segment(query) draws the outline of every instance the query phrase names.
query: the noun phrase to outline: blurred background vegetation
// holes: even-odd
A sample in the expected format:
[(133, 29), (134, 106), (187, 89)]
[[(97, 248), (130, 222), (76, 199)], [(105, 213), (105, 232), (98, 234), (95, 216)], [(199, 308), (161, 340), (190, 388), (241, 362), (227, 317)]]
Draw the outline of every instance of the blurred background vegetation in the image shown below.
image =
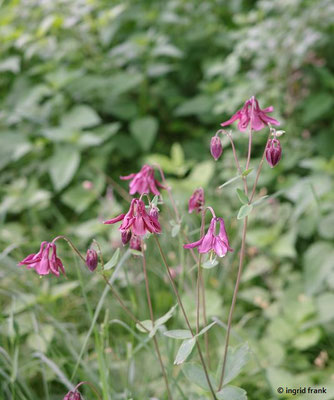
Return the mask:
[[(104, 288), (98, 277), (84, 270), (62, 244), (59, 249), (66, 262), (68, 279), (43, 278), (16, 266), (18, 261), (38, 248), (40, 242), (61, 234), (69, 234), (83, 251), (96, 237), (108, 258), (120, 244), (118, 229), (104, 226), (101, 221), (116, 214), (126, 207), (127, 184), (119, 181), (119, 176), (138, 171), (144, 162), (158, 162), (163, 168), (185, 215), (187, 198), (197, 186), (204, 186), (209, 203), (226, 219), (235, 252), (224, 259), (218, 267), (205, 273), (208, 292), (208, 317), (216, 315), (225, 322), (233, 289), (240, 238), (240, 225), (235, 216), (240, 205), (235, 193), (236, 184), (217, 192), (217, 187), (235, 175), (231, 150), (226, 142), (222, 160), (214, 164), (209, 153), (209, 141), (221, 122), (227, 119), (252, 95), (256, 95), (262, 107), (275, 106), (273, 115), (287, 133), (282, 138), (283, 158), (275, 170), (265, 166), (260, 180), (261, 194), (275, 194), (252, 212), (248, 237), (247, 263), (236, 312), (235, 343), (246, 337), (254, 355), (242, 375), (233, 383), (247, 389), (249, 399), (277, 399), (276, 387), (283, 386), (325, 385), (331, 393), (321, 399), (334, 399), (334, 292), (334, 200), (333, 183), (334, 161), (334, 125), (332, 117), (334, 80), (333, 33), (334, 5), (330, 0), (231, 1), (225, 0), (116, 1), (90, 0), (0, 0), (0, 206), (1, 280), (0, 393), (3, 399), (60, 399), (71, 381), (90, 380), (102, 389), (104, 399), (144, 399), (154, 395), (161, 398), (163, 387), (152, 351), (139, 349), (145, 345), (143, 337), (130, 332), (135, 328), (109, 296), (101, 298)], [(130, 257), (115, 283), (139, 318), (147, 319), (146, 300), (138, 260)], [(155, 315), (163, 315), (175, 302), (164, 279), (160, 260), (152, 249), (154, 241), (148, 240)], [(190, 257), (182, 251), (182, 237), (163, 234), (162, 241), (172, 267), (181, 266), (185, 296), (191, 296)], [(172, 370), (178, 387), (176, 398), (202, 399), (201, 388), (188, 384), (179, 367)], [(251, 166), (255, 168), (262, 153), (267, 132), (256, 133)], [(215, 355), (222, 352), (224, 330), (215, 326), (210, 333)], [(164, 356), (171, 374), (176, 347), (161, 337)], [(198, 237), (199, 218), (184, 215), (184, 225), (193, 239)], [(239, 155), (244, 157), (247, 147), (247, 136), (234, 130), (233, 134)], [(102, 307), (95, 324), (91, 319), (98, 303)], [(169, 215), (164, 209), (161, 217), (167, 232)], [(169, 321), (174, 328), (182, 327), (182, 318)], [(90, 325), (94, 331), (85, 343)]]

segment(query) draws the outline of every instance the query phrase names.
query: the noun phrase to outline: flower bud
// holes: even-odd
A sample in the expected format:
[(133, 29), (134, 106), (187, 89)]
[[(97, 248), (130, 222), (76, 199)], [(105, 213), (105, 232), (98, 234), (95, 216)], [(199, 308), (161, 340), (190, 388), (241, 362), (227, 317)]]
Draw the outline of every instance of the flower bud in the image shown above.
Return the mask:
[(211, 154), (216, 161), (218, 160), (221, 155), (223, 151), (221, 140), (217, 135), (216, 135), (211, 138), (210, 150)]
[(149, 211), (149, 214), (153, 219), (158, 220), (159, 214), (159, 210), (156, 206), (152, 205)]
[(122, 231), (121, 235), (121, 239), (124, 246), (126, 244), (130, 241), (131, 237), (131, 234), (132, 236), (131, 230), (124, 230), (126, 231)]
[(134, 250), (141, 251), (142, 251), (142, 242), (140, 237), (136, 235), (134, 235), (131, 237), (130, 244), (130, 248)]
[(86, 255), (86, 264), (90, 271), (94, 271), (96, 268), (98, 264), (98, 256), (96, 251), (92, 249), (88, 249)]
[(189, 200), (188, 207), (189, 213), (191, 213), (194, 211), (198, 212), (197, 213), (201, 212), (205, 202), (204, 191), (202, 188), (197, 188), (192, 195)]
[(80, 393), (76, 391), (71, 391), (69, 392), (68, 392), (66, 396), (65, 396), (63, 400), (80, 400), (82, 399)]
[(271, 168), (272, 168), (277, 165), (281, 158), (282, 152), (282, 151), (279, 140), (275, 138), (274, 139), (270, 139), (267, 144), (265, 152), (266, 158), (267, 161)]

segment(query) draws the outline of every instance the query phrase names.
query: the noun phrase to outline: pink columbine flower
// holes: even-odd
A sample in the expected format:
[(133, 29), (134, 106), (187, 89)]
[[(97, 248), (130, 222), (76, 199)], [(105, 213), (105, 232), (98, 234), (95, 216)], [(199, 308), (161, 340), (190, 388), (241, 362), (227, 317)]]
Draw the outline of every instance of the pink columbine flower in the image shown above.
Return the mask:
[[(60, 271), (65, 275), (65, 271), (62, 262), (57, 256), (55, 243), (49, 243), (45, 241), (41, 243), (39, 252), (35, 254), (30, 254), (19, 263), (19, 265), (26, 265), (28, 269), (35, 268), (35, 271), (40, 275), (46, 275), (50, 273), (50, 272), (58, 277), (60, 275)], [(50, 255), (50, 250), (52, 252)]]
[(130, 242), (130, 248), (137, 251), (142, 251), (142, 241), (141, 237), (140, 237), (136, 235), (132, 235)]
[(266, 158), (267, 161), (271, 168), (272, 168), (277, 165), (281, 158), (282, 152), (281, 146), (279, 140), (275, 138), (273, 138), (268, 141), (265, 152)]
[(194, 210), (196, 213), (200, 213), (205, 203), (205, 197), (203, 188), (199, 188), (194, 191), (189, 200), (188, 207), (189, 213), (192, 213)]
[[(122, 241), (125, 236), (127, 241), (130, 240), (131, 236), (129, 236), (129, 232), (133, 235), (144, 236), (147, 232), (154, 233), (161, 233), (161, 227), (157, 216), (152, 216), (148, 214), (145, 207), (145, 203), (140, 199), (132, 199), (129, 210), (127, 214), (122, 214), (110, 220), (104, 222), (104, 224), (113, 224), (120, 221), (123, 221), (119, 229), (122, 233)], [(126, 232), (127, 234), (123, 233)]]
[(217, 161), (221, 155), (223, 151), (221, 140), (219, 137), (219, 136), (216, 135), (211, 138), (210, 147), (210, 151), (213, 158)]
[[(229, 245), (229, 243), (227, 235), (223, 218), (212, 217), (209, 228), (206, 234), (199, 240), (195, 242), (182, 246), (187, 249), (198, 247), (199, 253), (207, 253), (212, 251), (219, 257), (224, 257), (228, 251), (232, 252), (233, 250)], [(216, 234), (216, 226), (219, 221), (220, 225), (219, 234)]]
[(129, 187), (129, 194), (133, 196), (136, 192), (140, 194), (149, 194), (150, 192), (156, 195), (161, 195), (157, 187), (157, 186), (161, 188), (166, 189), (159, 181), (155, 179), (154, 174), (154, 169), (152, 166), (145, 164), (138, 173), (133, 173), (127, 176), (121, 176), (120, 179), (125, 180), (131, 180)]
[(245, 132), (250, 122), (251, 124), (251, 129), (257, 131), (261, 130), (263, 127), (269, 123), (272, 125), (279, 125), (280, 123), (275, 119), (268, 116), (267, 114), (273, 112), (274, 108), (273, 106), (268, 107), (264, 109), (261, 109), (257, 100), (253, 95), (250, 99), (245, 102), (243, 107), (239, 110), (227, 121), (221, 123), (221, 126), (225, 126), (230, 125), (237, 120), (239, 120), (238, 124), (238, 128), (241, 132)]
[(63, 400), (81, 400), (82, 398), (79, 392), (75, 390), (73, 391), (71, 391), (66, 394)]

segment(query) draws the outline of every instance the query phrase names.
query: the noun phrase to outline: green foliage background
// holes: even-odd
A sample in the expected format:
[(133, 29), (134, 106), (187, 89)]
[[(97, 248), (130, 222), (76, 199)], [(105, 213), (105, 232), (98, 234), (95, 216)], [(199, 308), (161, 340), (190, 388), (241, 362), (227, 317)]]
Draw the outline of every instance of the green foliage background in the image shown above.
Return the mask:
[[(208, 150), (210, 139), (222, 121), (227, 119), (252, 95), (256, 95), (262, 107), (275, 106), (274, 115), (287, 133), (282, 137), (283, 157), (276, 169), (264, 168), (260, 181), (261, 194), (274, 194), (269, 201), (256, 208), (251, 216), (246, 267), (235, 317), (236, 324), (234, 342), (248, 340), (253, 357), (234, 384), (247, 390), (249, 399), (277, 399), (277, 386), (326, 385), (331, 393), (325, 399), (334, 399), (333, 363), (334, 237), (333, 177), (334, 127), (332, 118), (334, 81), (333, 70), (333, 3), (328, 0), (233, 1), (223, 0), (202, 1), (180, 0), (161, 1), (33, 0), (0, 0), (0, 206), (1, 280), (0, 393), (3, 399), (60, 399), (66, 391), (66, 381), (91, 380), (102, 390), (104, 400), (162, 396), (163, 385), (151, 350), (133, 350), (145, 345), (142, 338), (109, 295), (101, 304), (102, 309), (85, 348), (84, 341), (104, 288), (98, 277), (84, 270), (62, 244), (59, 249), (67, 263), (67, 279), (39, 278), (32, 273), (16, 267), (18, 260), (37, 249), (41, 240), (50, 240), (58, 234), (69, 234), (83, 251), (95, 237), (100, 243), (107, 258), (120, 243), (117, 229), (103, 226), (102, 220), (115, 215), (127, 206), (122, 189), (128, 189), (117, 177), (139, 170), (144, 162), (158, 162), (164, 169), (184, 216), (184, 225), (195, 240), (198, 234), (199, 218), (186, 216), (186, 202), (193, 190), (201, 185), (205, 188), (208, 202), (226, 219), (235, 251), (213, 270), (205, 271), (208, 291), (208, 315), (226, 319), (235, 277), (241, 225), (236, 219), (239, 203), (235, 190), (238, 183), (218, 192), (215, 188), (235, 175), (231, 150), (226, 142), (222, 160), (214, 164)], [(146, 301), (138, 260), (131, 257), (115, 283), (139, 319), (147, 318)], [(175, 303), (164, 279), (159, 257), (152, 249), (154, 241), (148, 240), (155, 314), (161, 316)], [(162, 337), (165, 360), (179, 387), (177, 398), (206, 398), (196, 385), (190, 386), (180, 368), (172, 367), (177, 345)], [(187, 271), (192, 267), (189, 254), (182, 251), (183, 238), (166, 235), (161, 238), (172, 266), (185, 265)], [(256, 133), (251, 166), (256, 167), (261, 156), (267, 132)], [(210, 334), (215, 355), (222, 354), (224, 329), (215, 326)], [(235, 130), (233, 134), (240, 157), (246, 154), (247, 137)], [(192, 308), (191, 280), (187, 272), (182, 272), (185, 299)], [(183, 327), (181, 316), (169, 321), (169, 329)], [(167, 232), (169, 215), (164, 209), (162, 216)]]

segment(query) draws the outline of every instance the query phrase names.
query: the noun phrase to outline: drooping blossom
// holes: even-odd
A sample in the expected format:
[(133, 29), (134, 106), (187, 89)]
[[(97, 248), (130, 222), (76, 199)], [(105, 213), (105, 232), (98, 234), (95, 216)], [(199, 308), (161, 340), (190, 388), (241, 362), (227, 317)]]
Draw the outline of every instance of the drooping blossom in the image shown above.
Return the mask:
[(217, 161), (221, 155), (223, 151), (221, 140), (219, 136), (217, 135), (216, 135), (211, 138), (210, 147), (210, 151), (213, 158)]
[(140, 194), (147, 194), (152, 193), (155, 195), (161, 195), (157, 187), (164, 189), (165, 188), (154, 176), (154, 169), (152, 166), (145, 164), (138, 173), (133, 173), (127, 176), (121, 176), (120, 179), (125, 180), (131, 180), (129, 187), (129, 194), (133, 196), (136, 192)]
[(41, 244), (39, 252), (35, 254), (30, 254), (19, 263), (19, 265), (26, 265), (28, 269), (34, 268), (36, 272), (40, 275), (46, 275), (50, 273), (59, 276), (61, 271), (64, 275), (65, 272), (62, 261), (57, 256), (55, 243), (51, 243), (44, 241)]
[(269, 139), (265, 151), (266, 159), (271, 168), (272, 168), (277, 165), (281, 158), (282, 152), (281, 146), (279, 140), (275, 138), (271, 139)]
[(194, 210), (196, 213), (200, 213), (205, 203), (205, 197), (203, 188), (199, 187), (201, 188), (196, 189), (191, 196), (188, 203), (188, 207), (189, 213), (192, 213)]
[(66, 394), (63, 400), (81, 400), (82, 398), (79, 392), (75, 390), (73, 391), (71, 391)]
[[(209, 228), (206, 234), (201, 238), (197, 241), (183, 246), (184, 248), (189, 249), (193, 248), (198, 247), (199, 253), (207, 253), (212, 251), (219, 257), (224, 257), (228, 251), (232, 252), (234, 250), (230, 247), (227, 235), (223, 218), (212, 217)], [(216, 226), (219, 221), (220, 225), (219, 234), (216, 234)]]
[(245, 102), (243, 107), (239, 110), (227, 121), (221, 123), (221, 126), (225, 126), (230, 125), (237, 120), (239, 120), (238, 125), (238, 129), (242, 132), (246, 131), (249, 124), (251, 123), (251, 129), (257, 131), (261, 130), (266, 124), (267, 126), (269, 122), (272, 125), (277, 125), (281, 124), (274, 118), (268, 116), (267, 114), (273, 112), (274, 108), (273, 106), (268, 107), (264, 109), (261, 109), (257, 100), (253, 95), (250, 99)]
[(86, 264), (89, 269), (89, 270), (93, 272), (97, 267), (98, 263), (98, 257), (97, 252), (93, 249), (88, 249), (86, 255)]
[(126, 214), (122, 214), (114, 218), (104, 222), (104, 224), (113, 224), (117, 222), (122, 221), (122, 223), (119, 229), (122, 234), (122, 240), (124, 244), (123, 237), (129, 242), (131, 235), (144, 236), (147, 232), (154, 233), (161, 233), (161, 228), (160, 224), (158, 220), (158, 216), (152, 216), (148, 214), (145, 207), (145, 203), (140, 199), (132, 199), (129, 210)]

